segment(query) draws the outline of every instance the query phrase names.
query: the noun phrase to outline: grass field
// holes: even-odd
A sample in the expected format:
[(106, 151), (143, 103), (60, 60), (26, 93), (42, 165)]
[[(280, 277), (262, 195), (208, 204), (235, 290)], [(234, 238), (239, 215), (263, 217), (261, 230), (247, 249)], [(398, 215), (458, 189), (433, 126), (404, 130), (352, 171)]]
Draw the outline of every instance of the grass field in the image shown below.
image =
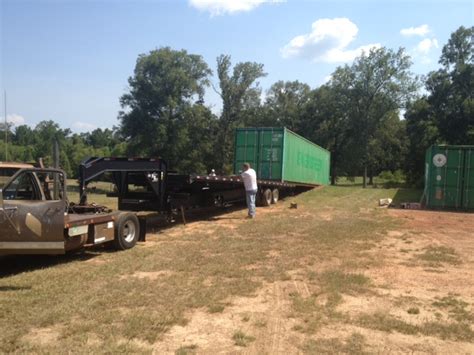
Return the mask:
[[(378, 199), (387, 197), (417, 201), (420, 191), (412, 190), (362, 188), (348, 185), (314, 190), (285, 200), (269, 208), (258, 208), (256, 220), (245, 220), (245, 211), (239, 209), (193, 221), (184, 226), (151, 227), (157, 231), (148, 235), (148, 241), (127, 252), (92, 251), (60, 257), (5, 257), (0, 259), (0, 352), (19, 352), (64, 353), (70, 352), (105, 353), (125, 352), (186, 354), (223, 352), (268, 353), (370, 353), (405, 352), (472, 353), (474, 348), (473, 315), (473, 244), (474, 216), (469, 214), (381, 209), (377, 207)], [(288, 209), (290, 203), (298, 203), (298, 209)]]
[[(87, 189), (88, 201), (90, 203), (94, 203), (105, 206), (112, 209), (117, 209), (117, 198), (108, 198), (105, 194), (113, 192), (113, 184), (106, 182), (97, 181), (89, 184)], [(78, 181), (73, 179), (69, 179), (67, 183), (67, 197), (70, 202), (78, 203), (80, 198), (79, 193), (79, 186)]]

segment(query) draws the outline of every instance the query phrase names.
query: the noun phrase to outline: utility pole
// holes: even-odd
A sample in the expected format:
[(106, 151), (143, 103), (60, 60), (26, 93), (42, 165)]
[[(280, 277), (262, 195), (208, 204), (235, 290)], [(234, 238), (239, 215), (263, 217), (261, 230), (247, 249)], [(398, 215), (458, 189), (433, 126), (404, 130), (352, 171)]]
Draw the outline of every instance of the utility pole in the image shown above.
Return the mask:
[(53, 167), (57, 169), (59, 169), (59, 158), (60, 160), (59, 153), (59, 146), (58, 141), (56, 138), (54, 141), (53, 158), (54, 163)]
[(5, 161), (8, 161), (8, 145), (7, 147), (8, 141), (8, 134), (7, 115), (7, 100), (6, 89), (4, 92), (4, 115), (5, 127), (4, 125), (5, 133)]

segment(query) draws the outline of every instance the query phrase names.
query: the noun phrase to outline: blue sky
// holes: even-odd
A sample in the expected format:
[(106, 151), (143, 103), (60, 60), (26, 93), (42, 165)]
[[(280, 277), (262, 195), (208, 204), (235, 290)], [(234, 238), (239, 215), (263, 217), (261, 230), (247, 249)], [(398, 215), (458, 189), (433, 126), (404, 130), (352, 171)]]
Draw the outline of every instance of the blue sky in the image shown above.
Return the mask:
[[(471, 27), (474, 21), (472, 1), (438, 1), (328, 0), (324, 1), (202, 0), (64, 1), (46, 1), (0, 0), (1, 42), (1, 66), (2, 105), (0, 111), (3, 117), (3, 91), (7, 92), (7, 108), (9, 120), (17, 125), (23, 123), (33, 126), (42, 120), (53, 120), (75, 132), (86, 131), (97, 127), (106, 128), (118, 124), (119, 98), (127, 89), (127, 79), (132, 74), (137, 56), (159, 47), (166, 46), (202, 55), (214, 72), (217, 55), (231, 54), (233, 62), (252, 61), (263, 63), (268, 76), (259, 82), (264, 91), (277, 80), (301, 80), (314, 88), (324, 83), (337, 66), (349, 63), (361, 50), (372, 46), (405, 47), (413, 59), (412, 72), (424, 74), (439, 67), (437, 63), (442, 48), (452, 32), (462, 25)], [(216, 113), (222, 105), (217, 95), (209, 87), (205, 101)], [(211, 80), (217, 85), (216, 77)]]

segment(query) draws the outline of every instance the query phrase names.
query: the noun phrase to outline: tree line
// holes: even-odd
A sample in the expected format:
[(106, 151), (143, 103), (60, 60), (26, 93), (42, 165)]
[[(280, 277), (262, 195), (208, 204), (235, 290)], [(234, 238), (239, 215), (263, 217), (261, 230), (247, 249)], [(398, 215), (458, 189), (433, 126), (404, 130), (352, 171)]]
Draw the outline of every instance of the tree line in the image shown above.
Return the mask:
[[(230, 55), (222, 55), (217, 58), (216, 85), (212, 84), (213, 73), (202, 56), (165, 47), (139, 55), (126, 93), (120, 97), (121, 109), (118, 115), (119, 126), (109, 129), (97, 129), (87, 133), (76, 134), (52, 121), (42, 121), (34, 128), (24, 125), (9, 130), (10, 144), (8, 148), (11, 160), (28, 162), (43, 157), (47, 163), (51, 162), (53, 142), (57, 140), (61, 148), (60, 163), (69, 175), (75, 177), (78, 164), (87, 156), (159, 156), (168, 160), (172, 169), (185, 173), (205, 173), (214, 168), (217, 172), (225, 174), (232, 172), (234, 128), (253, 126), (286, 127), (331, 151), (331, 180), (334, 185), (341, 176), (364, 176), (364, 186), (372, 182), (373, 177), (384, 171), (404, 171), (410, 184), (421, 184), (423, 175), (425, 150), (432, 144), (474, 144), (474, 103), (472, 95), (474, 78), (473, 43), (474, 27), (459, 27), (444, 46), (439, 60), (440, 68), (420, 78), (411, 72), (411, 59), (404, 49), (395, 50), (383, 47), (364, 53), (353, 62), (336, 68), (327, 83), (314, 89), (301, 81), (278, 81), (267, 90), (263, 99), (259, 80), (267, 75), (263, 64), (252, 62), (240, 62), (233, 65)], [(220, 114), (214, 114), (204, 99), (206, 90), (215, 90), (222, 100), (222, 108)], [(0, 153), (5, 150), (1, 142)]]

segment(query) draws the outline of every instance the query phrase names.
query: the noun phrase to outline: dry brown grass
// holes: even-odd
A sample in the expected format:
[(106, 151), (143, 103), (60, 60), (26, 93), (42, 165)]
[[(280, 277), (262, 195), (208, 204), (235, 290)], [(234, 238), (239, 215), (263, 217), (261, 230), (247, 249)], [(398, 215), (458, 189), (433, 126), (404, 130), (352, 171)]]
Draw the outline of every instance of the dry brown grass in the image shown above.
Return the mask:
[[(396, 190), (339, 187), (311, 191), (267, 209), (259, 209), (256, 220), (244, 220), (245, 211), (235, 211), (226, 215), (165, 229), (130, 251), (122, 252), (90, 251), (83, 254), (60, 257), (25, 257), (0, 259), (3, 276), (0, 280), (0, 352), (81, 352), (200, 353), (237, 351), (244, 344), (249, 353), (314, 352), (364, 353), (382, 349), (375, 341), (384, 337), (367, 336), (366, 331), (417, 337), (430, 336), (436, 338), (441, 350), (446, 338), (461, 345), (472, 340), (472, 331), (468, 323), (472, 300), (465, 295), (445, 300), (446, 286), (426, 297), (418, 293), (416, 286), (403, 284), (394, 277), (400, 268), (412, 274), (424, 271), (420, 268), (399, 266), (423, 252), (433, 241), (421, 244), (422, 236), (404, 231), (389, 235), (389, 231), (401, 230), (402, 222), (388, 215), (387, 210), (377, 208), (378, 198), (394, 196)], [(461, 263), (442, 262), (451, 272), (471, 266), (471, 261), (460, 255)], [(420, 309), (420, 314), (409, 314), (406, 310), (415, 305)], [(399, 251), (408, 239), (413, 242), (405, 252)], [(290, 202), (298, 203), (298, 210), (288, 208)], [(387, 255), (387, 250), (399, 259), (393, 261)], [(400, 345), (403, 350), (410, 351), (409, 345)], [(334, 326), (341, 332), (335, 337)]]

